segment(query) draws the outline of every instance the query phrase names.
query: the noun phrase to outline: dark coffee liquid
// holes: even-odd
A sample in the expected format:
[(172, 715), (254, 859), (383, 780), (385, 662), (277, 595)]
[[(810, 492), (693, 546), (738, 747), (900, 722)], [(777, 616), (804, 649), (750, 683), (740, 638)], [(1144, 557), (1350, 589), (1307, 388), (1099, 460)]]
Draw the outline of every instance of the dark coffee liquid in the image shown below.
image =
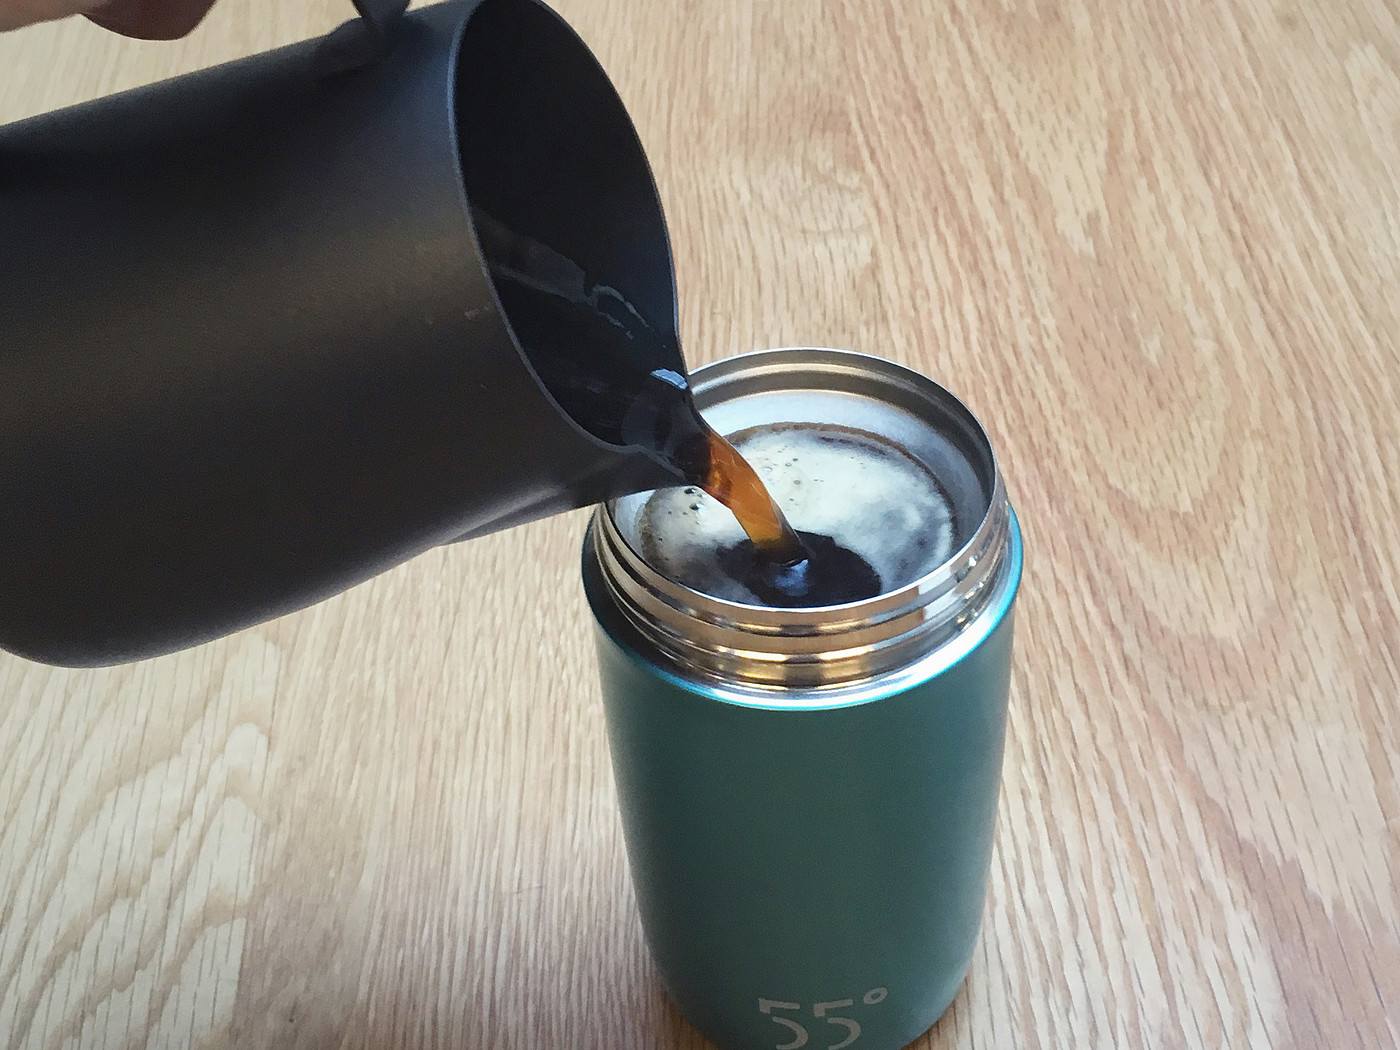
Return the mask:
[(478, 208), (473, 210), (475, 225), (501, 305), (540, 380), (566, 413), (591, 433), (610, 444), (638, 447), (673, 473), (681, 484), (696, 485), (730, 509), (749, 539), (722, 555), (722, 567), (768, 604), (789, 607), (835, 604), (874, 596), (881, 591), (879, 577), (863, 558), (825, 536), (794, 531), (752, 467), (700, 414), (684, 374), (654, 367), (659, 349), (676, 350), (674, 336), (648, 323), (617, 290), (591, 282), (581, 267), (549, 247), (510, 230)]
[(864, 558), (838, 543), (829, 535), (803, 531), (799, 533), (808, 555), (794, 564), (781, 564), (765, 557), (750, 539), (719, 549), (718, 559), (721, 569), (746, 587), (766, 605), (786, 608), (837, 605), (873, 597), (881, 592), (881, 582), (877, 573)]

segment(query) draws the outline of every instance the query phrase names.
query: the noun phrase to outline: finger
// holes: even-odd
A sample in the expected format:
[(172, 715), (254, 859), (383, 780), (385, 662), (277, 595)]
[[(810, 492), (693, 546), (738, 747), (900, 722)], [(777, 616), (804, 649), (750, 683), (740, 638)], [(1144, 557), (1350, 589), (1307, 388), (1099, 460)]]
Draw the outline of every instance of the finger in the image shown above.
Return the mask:
[(215, 0), (110, 0), (86, 12), (87, 17), (102, 27), (130, 37), (146, 39), (176, 39), (189, 33), (202, 19)]
[(59, 18), (78, 13), (92, 6), (92, 0), (0, 0), (0, 31), (6, 31), (35, 23)]

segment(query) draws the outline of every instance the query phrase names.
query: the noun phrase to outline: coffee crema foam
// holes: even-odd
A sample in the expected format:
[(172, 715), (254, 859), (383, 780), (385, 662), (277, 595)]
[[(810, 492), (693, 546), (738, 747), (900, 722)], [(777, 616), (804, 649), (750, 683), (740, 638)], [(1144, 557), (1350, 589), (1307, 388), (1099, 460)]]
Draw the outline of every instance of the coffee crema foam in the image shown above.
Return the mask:
[[(802, 531), (827, 535), (863, 558), (879, 576), (882, 593), (897, 589), (932, 571), (953, 553), (956, 533), (951, 502), (940, 483), (922, 463), (880, 436), (865, 431), (825, 424), (792, 423), (760, 426), (728, 436), (730, 441), (754, 468), (794, 527)], [(648, 497), (636, 524), (640, 555), (658, 572), (692, 589), (717, 598), (753, 605), (763, 604), (749, 588), (720, 569), (717, 552), (745, 539), (731, 512), (696, 487), (659, 489)]]

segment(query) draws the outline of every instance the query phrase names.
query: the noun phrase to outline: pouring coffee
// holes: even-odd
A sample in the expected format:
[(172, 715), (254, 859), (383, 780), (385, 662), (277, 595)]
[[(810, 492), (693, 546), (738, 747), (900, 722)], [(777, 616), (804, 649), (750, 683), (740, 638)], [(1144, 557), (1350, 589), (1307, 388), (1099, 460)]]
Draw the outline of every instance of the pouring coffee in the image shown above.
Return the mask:
[[(620, 100), (589, 50), (556, 14), (534, 0), (452, 0), (386, 20), (361, 19), (318, 39), (2, 127), (0, 134), (0, 514), (0, 647), (49, 664), (102, 665), (174, 651), (319, 601), (427, 549), (628, 493), (686, 481), (726, 499), (750, 528), (758, 571), (792, 600), (805, 601), (807, 550), (745, 465), (692, 408), (676, 328), (676, 297), (664, 216), (644, 153)], [(521, 244), (536, 245), (586, 279), (594, 315), (560, 322), (560, 304), (519, 267)]]

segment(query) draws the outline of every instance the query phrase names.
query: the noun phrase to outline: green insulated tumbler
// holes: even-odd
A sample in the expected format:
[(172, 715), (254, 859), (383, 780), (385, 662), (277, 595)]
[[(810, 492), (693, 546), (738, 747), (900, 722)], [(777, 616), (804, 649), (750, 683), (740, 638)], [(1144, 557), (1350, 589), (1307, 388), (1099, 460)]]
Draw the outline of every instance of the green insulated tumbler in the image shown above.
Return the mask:
[(759, 352), (700, 370), (693, 382), (706, 418), (753, 462), (797, 529), (830, 534), (878, 570), (882, 592), (869, 600), (818, 608), (767, 608), (715, 566), (735, 526), (695, 490), (664, 490), (624, 497), (598, 509), (584, 543), (583, 575), (597, 630), (600, 672), (630, 865), (647, 941), (666, 988), (684, 1015), (722, 1050), (896, 1050), (926, 1031), (950, 1003), (970, 964), (984, 903), (1000, 780), (1012, 644), (1012, 609), (1022, 569), (1021, 536), (984, 430), (956, 398), (926, 378), (889, 362), (841, 351), (797, 349)]

